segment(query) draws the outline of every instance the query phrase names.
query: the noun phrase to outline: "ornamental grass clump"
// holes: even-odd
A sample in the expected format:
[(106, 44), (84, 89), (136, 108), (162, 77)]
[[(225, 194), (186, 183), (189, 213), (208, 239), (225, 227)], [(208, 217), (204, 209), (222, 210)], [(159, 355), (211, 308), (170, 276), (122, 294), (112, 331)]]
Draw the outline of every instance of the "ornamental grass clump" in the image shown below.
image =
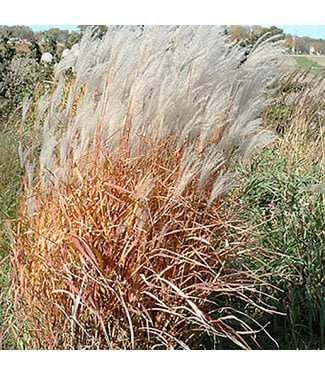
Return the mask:
[[(226, 192), (234, 182), (231, 166), (239, 160), (246, 162), (255, 150), (273, 140), (273, 132), (260, 129), (258, 116), (267, 104), (272, 85), (279, 71), (277, 57), (281, 53), (277, 44), (260, 41), (249, 54), (237, 45), (230, 43), (220, 31), (212, 27), (124, 27), (110, 29), (103, 39), (97, 39), (94, 30), (88, 30), (79, 44), (66, 53), (55, 69), (56, 89), (41, 99), (35, 120), (36, 125), (43, 124), (43, 145), (37, 164), (31, 150), (27, 160), (29, 175), (25, 180), (27, 193), (21, 203), (20, 220), (13, 224), (11, 263), (13, 274), (11, 290), (15, 308), (15, 333), (22, 347), (35, 349), (98, 348), (106, 349), (217, 348), (224, 339), (243, 349), (257, 346), (257, 333), (266, 330), (248, 314), (256, 309), (273, 314), (273, 308), (263, 302), (264, 291), (262, 250), (249, 240), (249, 223), (240, 222), (235, 212), (225, 208)], [(261, 265), (252, 271), (246, 266), (251, 256)]]

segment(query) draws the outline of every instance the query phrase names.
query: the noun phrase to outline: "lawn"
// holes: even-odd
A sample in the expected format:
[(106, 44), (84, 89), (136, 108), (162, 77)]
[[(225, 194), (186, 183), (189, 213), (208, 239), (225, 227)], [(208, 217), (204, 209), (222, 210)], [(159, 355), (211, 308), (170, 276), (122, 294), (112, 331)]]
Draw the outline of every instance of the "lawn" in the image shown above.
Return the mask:
[(299, 66), (300, 66), (305, 69), (309, 70), (313, 73), (317, 75), (325, 73), (325, 68), (321, 65), (303, 56), (295, 56), (295, 59)]

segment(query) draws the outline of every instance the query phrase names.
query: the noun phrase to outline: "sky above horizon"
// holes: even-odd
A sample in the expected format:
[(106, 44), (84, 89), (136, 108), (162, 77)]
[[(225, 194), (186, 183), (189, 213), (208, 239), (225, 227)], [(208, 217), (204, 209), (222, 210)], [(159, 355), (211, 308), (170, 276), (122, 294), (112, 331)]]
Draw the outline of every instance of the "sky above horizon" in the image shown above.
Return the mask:
[[(300, 36), (308, 36), (314, 38), (320, 38), (325, 39), (325, 25), (274, 25), (283, 29), (286, 34), (290, 34)], [(47, 30), (51, 28), (55, 28), (66, 29), (70, 31), (78, 31), (77, 25), (26, 25), (31, 27), (33, 31), (37, 32), (38, 31), (43, 31)], [(265, 26), (272, 26), (270, 25), (262, 25)]]

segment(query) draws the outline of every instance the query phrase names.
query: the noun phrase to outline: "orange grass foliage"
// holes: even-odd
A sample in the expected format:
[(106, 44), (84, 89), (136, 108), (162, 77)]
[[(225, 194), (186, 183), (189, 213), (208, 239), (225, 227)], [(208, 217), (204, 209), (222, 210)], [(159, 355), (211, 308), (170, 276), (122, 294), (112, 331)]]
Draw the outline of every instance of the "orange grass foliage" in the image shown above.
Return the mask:
[[(248, 349), (255, 339), (255, 331), (264, 328), (253, 323), (255, 330), (250, 326), (244, 312), (237, 311), (231, 301), (239, 300), (254, 307), (258, 307), (253, 295), (261, 292), (262, 281), (257, 273), (250, 272), (245, 257), (259, 257), (253, 243), (248, 241), (248, 227), (244, 230), (245, 223), (236, 222), (236, 212), (226, 210), (219, 199), (212, 206), (208, 205), (209, 181), (201, 194), (197, 192), (195, 179), (179, 197), (174, 192), (183, 151), (171, 136), (163, 144), (155, 145), (145, 154), (129, 159), (128, 154), (121, 150), (118, 158), (107, 156), (104, 166), (98, 169), (95, 162), (91, 173), (83, 177), (78, 168), (74, 168), (75, 176), (71, 183), (52, 193), (36, 193), (36, 213), (31, 219), (27, 214), (26, 201), (22, 203), (22, 219), (17, 222), (14, 250), (11, 260), (13, 267), (13, 291), (17, 306), (15, 320), (19, 314), (27, 321), (28, 331), (16, 329), (16, 334), (29, 349), (119, 349), (204, 348), (204, 342), (211, 339), (216, 345), (219, 337), (227, 338), (240, 347)], [(233, 230), (238, 225), (242, 230)]]

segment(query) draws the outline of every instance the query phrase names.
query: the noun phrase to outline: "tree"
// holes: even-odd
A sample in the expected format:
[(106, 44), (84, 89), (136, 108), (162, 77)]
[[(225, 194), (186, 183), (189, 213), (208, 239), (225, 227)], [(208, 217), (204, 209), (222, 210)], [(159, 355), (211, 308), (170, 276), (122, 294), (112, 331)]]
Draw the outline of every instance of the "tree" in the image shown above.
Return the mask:
[(29, 40), (33, 38), (34, 37), (34, 33), (30, 27), (26, 26), (19, 25), (13, 26), (7, 26), (5, 25), (0, 27), (0, 32), (3, 37), (6, 33), (10, 32), (12, 38), (25, 39)]
[(277, 35), (283, 35), (283, 30), (275, 26), (271, 26), (270, 28), (265, 28), (259, 25), (246, 26), (236, 25), (232, 25), (228, 27), (223, 26), (224, 32), (230, 35), (232, 40), (237, 40), (242, 47), (249, 47), (249, 48), (255, 44), (259, 38), (268, 33), (268, 36), (271, 37)]
[(64, 30), (57, 28), (52, 28), (48, 30), (47, 30), (45, 34), (45, 37), (54, 39), (57, 43), (65, 43), (69, 37), (69, 32), (68, 30)]
[(9, 43), (10, 33), (10, 31), (9, 33), (1, 39), (2, 49), (0, 52), (0, 96), (4, 96), (6, 91), (6, 87), (8, 74), (10, 70), (10, 66), (13, 59), (16, 54), (16, 51), (14, 43)]
[(239, 25), (232, 25), (227, 28), (227, 32), (231, 37), (232, 40), (240, 40), (245, 39), (249, 37), (249, 33), (243, 26)]
[(41, 59), (42, 53), (40, 47), (36, 39), (34, 38), (33, 38), (30, 43), (30, 49), (32, 58), (34, 58), (39, 64)]
[(299, 37), (295, 37), (295, 52), (303, 53), (304, 54), (308, 54), (309, 52), (309, 43), (304, 40), (304, 39)]
[(250, 29), (250, 32), (258, 37), (260, 37), (263, 33), (265, 29), (262, 26), (258, 25), (252, 25)]
[(54, 61), (57, 56), (57, 42), (55, 38), (50, 34), (46, 36), (46, 44), (45, 48), (47, 52), (51, 53), (54, 58)]
[(69, 49), (75, 44), (80, 42), (81, 38), (81, 34), (77, 32), (73, 31), (69, 34), (69, 36), (65, 42), (64, 47), (65, 49)]
[(97, 36), (98, 37), (101, 39), (106, 33), (108, 29), (109, 28), (105, 25), (78, 25), (78, 29), (79, 29), (81, 34), (83, 34), (88, 27), (92, 27), (96, 30)]
[(15, 43), (9, 43), (9, 40), (11, 35), (9, 33), (1, 39), (1, 43), (3, 47), (3, 48), (0, 53), (0, 64), (5, 66), (10, 65), (11, 62), (16, 53)]
[(266, 29), (266, 32), (271, 32), (269, 33), (273, 36), (278, 35), (283, 35), (283, 29), (281, 29), (275, 26), (272, 26), (268, 29)]

